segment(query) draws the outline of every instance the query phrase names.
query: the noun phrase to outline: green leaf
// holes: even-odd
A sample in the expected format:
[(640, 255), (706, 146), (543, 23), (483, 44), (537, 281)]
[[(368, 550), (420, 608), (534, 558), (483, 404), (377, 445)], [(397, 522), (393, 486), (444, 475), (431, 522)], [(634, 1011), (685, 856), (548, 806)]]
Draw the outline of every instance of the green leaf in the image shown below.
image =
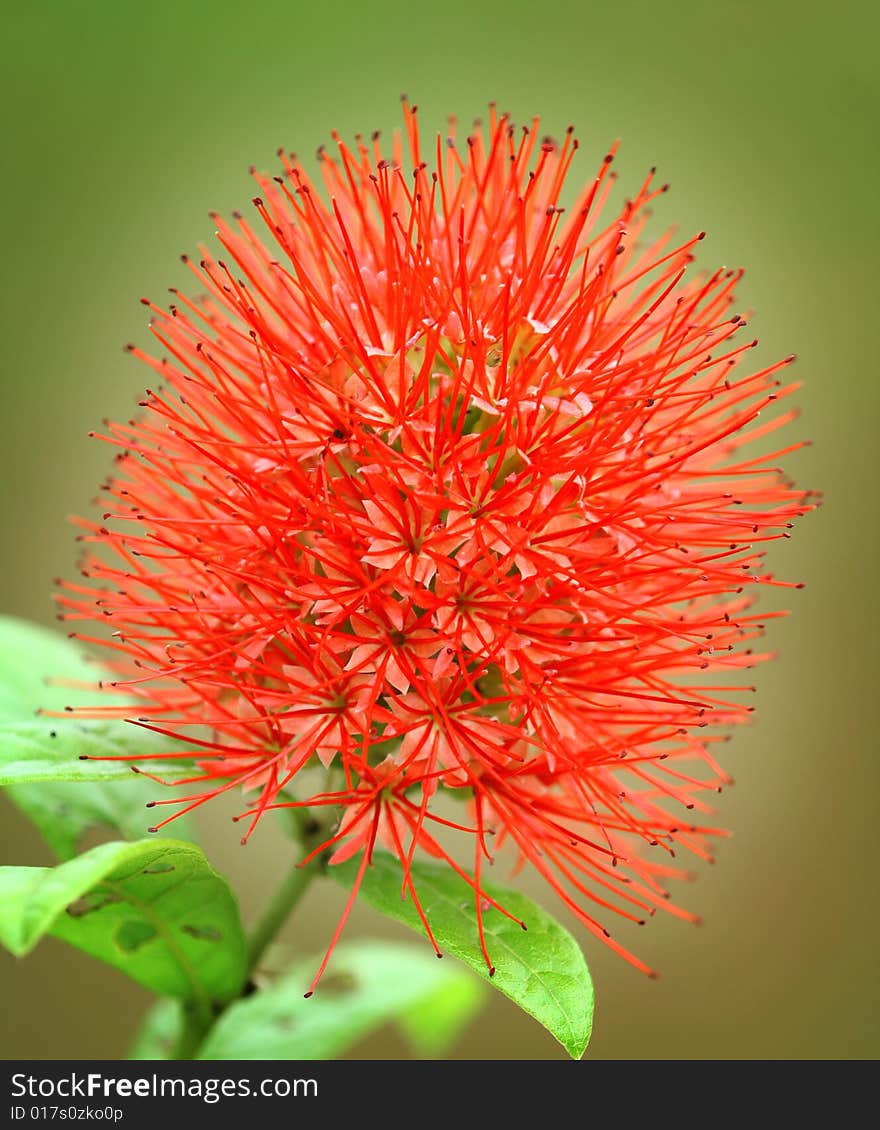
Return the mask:
[[(304, 963), (267, 988), (231, 1006), (219, 1019), (197, 1055), (204, 1060), (316, 1060), (336, 1057), (362, 1037), (389, 1020), (406, 1018), (406, 1033), (417, 1031), (416, 1049), (441, 1055), (479, 1005), (483, 995), (480, 983), (464, 971), (437, 961), (432, 953), (377, 940), (338, 948), (332, 969), (309, 1000), (303, 998), (320, 959)], [(438, 1030), (434, 1040), (426, 1035), (433, 1015), (438, 1016)], [(418, 1012), (421, 1016), (414, 1029), (410, 1019)]]
[[(129, 774), (128, 779), (120, 781), (62, 782), (48, 781), (9, 787), (6, 793), (13, 802), (37, 827), (48, 845), (60, 860), (72, 859), (77, 853), (82, 839), (88, 831), (98, 828), (110, 830), (116, 838), (134, 840), (143, 837), (152, 821), (144, 806), (161, 794), (162, 787), (151, 781)], [(183, 816), (156, 834), (191, 839), (190, 824)]]
[(151, 839), (131, 843), (107, 843), (55, 868), (0, 867), (0, 941), (18, 957), (30, 951), (44, 935), (51, 934), (116, 967), (146, 987), (162, 995), (194, 1000), (207, 1010), (211, 1000), (227, 1000), (238, 994), (246, 974), (245, 944), (236, 903), (224, 879), (215, 873), (199, 848), (183, 842)]
[[(426, 1059), (442, 1059), (456, 1041), (473, 1015), (485, 1000), (486, 991), (484, 983), (468, 973), (464, 976), (449, 979), (431, 994), (418, 1001), (396, 1017), (396, 1023), (420, 1057)], [(431, 951), (427, 951), (424, 958), (438, 966), (442, 964)], [(448, 964), (443, 967), (458, 972), (458, 966)]]
[[(66, 706), (94, 705), (97, 697), (96, 685), (102, 676), (100, 667), (84, 658), (81, 647), (65, 637), (46, 629), (15, 618), (0, 616), (0, 723), (32, 718), (38, 708), (62, 709)], [(90, 689), (65, 685), (63, 681), (91, 683)]]
[[(168, 751), (170, 740), (123, 720), (85, 721), (69, 718), (34, 718), (36, 709), (61, 710), (68, 705), (94, 705), (101, 696), (95, 685), (102, 671), (82, 655), (79, 646), (47, 630), (13, 619), (0, 616), (0, 785), (7, 786), (10, 798), (36, 825), (59, 858), (71, 858), (85, 832), (101, 825), (132, 839), (144, 834), (149, 823), (144, 811), (145, 802), (154, 799), (162, 787), (134, 776), (129, 761), (93, 761), (80, 758), (128, 756)], [(54, 679), (92, 684), (92, 689), (75, 688)], [(176, 765), (162, 774), (172, 777), (182, 771)], [(178, 836), (187, 834), (179, 823), (174, 830)]]
[[(76, 721), (64, 719), (11, 723), (0, 723), (0, 786), (49, 781), (65, 781), (78, 782), (131, 780), (133, 776), (130, 761), (90, 761), (81, 759), (119, 756), (148, 757), (152, 753), (169, 751), (172, 741), (124, 721)], [(170, 778), (183, 771), (178, 768), (168, 769), (163, 765), (161, 775)]]
[(129, 1060), (166, 1060), (171, 1058), (178, 1043), (183, 1029), (184, 1019), (183, 1006), (178, 1000), (164, 999), (156, 1002), (148, 1009), (128, 1056)]
[[(594, 995), (592, 981), (582, 952), (569, 932), (522, 893), (493, 884), (483, 883), (485, 892), (527, 925), (527, 932), (492, 906), (482, 912), (487, 944), (496, 972), (491, 979), (479, 945), (473, 890), (447, 865), (420, 863), (412, 865), (411, 873), (421, 903), (441, 950), (464, 962), (543, 1025), (575, 1059), (581, 1058), (589, 1042), (592, 1026)], [(401, 899), (402, 867), (389, 853), (377, 852), (365, 875), (358, 895), (380, 912), (423, 934), (424, 930), (411, 898)], [(329, 868), (328, 875), (351, 887), (359, 864), (354, 860)]]

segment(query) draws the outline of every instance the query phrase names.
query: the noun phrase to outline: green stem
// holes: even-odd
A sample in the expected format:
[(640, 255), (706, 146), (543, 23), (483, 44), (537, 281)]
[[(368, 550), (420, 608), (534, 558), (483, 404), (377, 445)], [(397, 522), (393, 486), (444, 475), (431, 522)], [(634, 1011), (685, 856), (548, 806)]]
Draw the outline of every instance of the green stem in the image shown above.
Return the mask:
[(188, 1001), (182, 1008), (182, 1026), (176, 1047), (172, 1059), (177, 1060), (189, 1060), (194, 1058), (205, 1036), (215, 1022), (215, 1018), (210, 1015), (206, 1018), (203, 1012), (193, 1007)]

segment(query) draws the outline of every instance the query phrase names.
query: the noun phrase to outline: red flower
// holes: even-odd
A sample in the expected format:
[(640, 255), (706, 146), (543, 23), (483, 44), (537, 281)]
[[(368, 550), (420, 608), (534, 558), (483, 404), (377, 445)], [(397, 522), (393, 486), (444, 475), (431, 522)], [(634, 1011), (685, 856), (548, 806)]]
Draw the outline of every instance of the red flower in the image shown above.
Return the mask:
[[(451, 137), (424, 161), (414, 111), (404, 104), (407, 140), (384, 159), (377, 139), (319, 157), (327, 196), (283, 153), (284, 176), (258, 179), (257, 225), (215, 218), (226, 258), (189, 263), (204, 297), (176, 295), (169, 313), (150, 304), (161, 360), (129, 348), (159, 374), (137, 420), (108, 426), (102, 438), (120, 448), (101, 526), (86, 523), (85, 585), (67, 585), (61, 600), (70, 619), (107, 619), (111, 640), (82, 636), (111, 649), (115, 689), (139, 698), (139, 723), (171, 737), (193, 737), (204, 751), (189, 794), (158, 802), (185, 811), (230, 788), (252, 789), (247, 837), (266, 808), (288, 804), (343, 808), (339, 830), (316, 849), (368, 863), (378, 837), (403, 860), (407, 893), (419, 904), (409, 865), (417, 848), (456, 863), (431, 831), (449, 825), (474, 839), (473, 887), (482, 936), (482, 869), (492, 832), (541, 873), (581, 921), (607, 941), (600, 919), (609, 908), (641, 921), (659, 907), (682, 915), (665, 898), (674, 844), (704, 856), (709, 829), (693, 819), (726, 778), (709, 753), (724, 726), (746, 719), (738, 673), (761, 658), (749, 646), (762, 630), (747, 593), (779, 582), (762, 568), (763, 549), (812, 504), (776, 468), (781, 453), (749, 455), (742, 450), (794, 418), (793, 412), (757, 417), (793, 390), (778, 375), (792, 358), (742, 374), (744, 320), (731, 312), (740, 271), (687, 275), (697, 240), (640, 242), (649, 203), (662, 192), (651, 175), (611, 221), (599, 223), (612, 183), (611, 154), (567, 213), (558, 203), (577, 145), (570, 130), (561, 145), (495, 115), (461, 146)], [(452, 821), (436, 810), (439, 793), (468, 797), (471, 815)], [(314, 767), (328, 778), (315, 792)]]

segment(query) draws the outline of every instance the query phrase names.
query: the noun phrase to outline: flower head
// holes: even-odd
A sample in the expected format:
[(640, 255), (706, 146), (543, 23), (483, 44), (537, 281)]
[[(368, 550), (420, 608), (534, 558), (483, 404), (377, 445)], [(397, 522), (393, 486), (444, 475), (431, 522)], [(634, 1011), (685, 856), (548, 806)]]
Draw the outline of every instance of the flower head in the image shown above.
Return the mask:
[[(447, 859), (473, 886), (482, 940), (482, 868), (504, 840), (543, 876), (583, 923), (643, 969), (600, 925), (611, 909), (640, 921), (667, 902), (674, 845), (707, 854), (706, 796), (728, 780), (710, 753), (729, 725), (747, 718), (739, 673), (761, 659), (751, 648), (769, 614), (749, 611), (757, 587), (785, 585), (763, 569), (763, 553), (812, 503), (777, 470), (778, 455), (746, 450), (794, 417), (768, 411), (794, 388), (781, 380), (790, 357), (752, 373), (744, 363), (753, 344), (732, 304), (740, 272), (690, 270), (699, 235), (677, 244), (670, 233), (642, 239), (651, 201), (666, 189), (650, 176), (610, 219), (601, 219), (613, 182), (611, 153), (568, 211), (559, 204), (577, 143), (570, 130), (560, 144), (495, 114), (461, 144), (452, 136), (423, 152), (414, 109), (404, 103), (405, 135), (385, 157), (378, 139), (319, 153), (324, 192), (283, 152), (283, 176), (257, 176), (256, 219), (214, 217), (224, 257), (187, 261), (203, 294), (151, 309), (160, 358), (130, 349), (158, 374), (136, 420), (107, 426), (102, 438), (119, 448), (101, 525), (85, 522), (85, 583), (67, 585), (60, 599), (69, 618), (108, 621), (113, 690), (137, 698), (138, 723), (169, 736), (167, 759), (183, 756), (172, 738), (190, 737), (201, 753), (182, 796), (170, 794), (174, 816), (232, 788), (249, 790), (247, 837), (268, 807), (341, 808), (341, 823), (315, 850), (360, 859), (362, 876), (378, 838), (403, 860), (406, 892), (421, 907), (409, 867), (416, 850)], [(474, 866), (463, 869), (436, 837), (441, 826), (472, 838)], [(458, 820), (437, 804), (442, 793), (470, 801)]]

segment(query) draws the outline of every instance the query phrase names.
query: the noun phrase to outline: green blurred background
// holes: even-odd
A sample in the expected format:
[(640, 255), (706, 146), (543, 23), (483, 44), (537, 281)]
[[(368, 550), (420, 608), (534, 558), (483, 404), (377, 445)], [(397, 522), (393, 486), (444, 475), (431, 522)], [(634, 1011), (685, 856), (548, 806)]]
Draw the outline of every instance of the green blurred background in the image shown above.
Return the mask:
[[(800, 482), (826, 491), (827, 508), (806, 519), (771, 561), (781, 573), (808, 583), (792, 600), (795, 616), (773, 625), (770, 640), (783, 657), (761, 670), (758, 721), (728, 746), (726, 763), (739, 784), (720, 800), (721, 819), (736, 835), (720, 849), (720, 865), (685, 891), (687, 904), (706, 918), (700, 931), (669, 919), (633, 935), (616, 930), (664, 973), (659, 983), (648, 982), (583, 934), (598, 990), (592, 1057), (876, 1057), (878, 1050), (876, 812), (880, 767), (870, 703), (876, 693), (877, 549), (876, 365), (878, 210), (876, 5), (848, 1), (605, 3), (559, 0), (544, 9), (521, 0), (448, 0), (446, 4), (306, 2), (33, 1), (4, 7), (5, 57), (0, 79), (5, 119), (0, 187), (3, 195), (2, 610), (50, 623), (50, 577), (71, 570), (74, 537), (65, 516), (86, 506), (108, 464), (110, 451), (85, 437), (102, 416), (128, 416), (148, 375), (123, 357), (121, 343), (148, 340), (141, 294), (161, 300), (167, 286), (185, 283), (178, 255), (212, 233), (208, 209), (230, 210), (250, 200), (249, 162), (272, 169), (279, 144), (307, 155), (336, 127), (345, 135), (398, 125), (401, 90), (418, 102), (424, 128), (440, 128), (448, 112), (469, 121), (493, 98), (521, 121), (540, 112), (549, 133), (575, 122), (583, 144), (576, 174), (587, 179), (614, 137), (624, 140), (618, 165), (625, 188), (655, 163), (673, 186), (655, 221), (709, 231), (701, 262), (747, 266), (742, 305), (756, 308), (763, 360), (798, 352), (803, 431), (816, 445), (789, 461)], [(122, 977), (51, 941), (23, 963), (2, 959), (4, 1026), (0, 1054), (10, 1057), (120, 1056), (146, 998)], [(202, 823), (209, 854), (232, 876), (252, 914), (286, 865), (284, 843), (268, 823), (245, 852), (220, 814)], [(556, 1057), (553, 1039), (500, 997), (458, 1044), (459, 1057)], [(312, 889), (290, 940), (308, 953), (322, 947), (342, 902), (340, 891)], [(51, 862), (35, 833), (4, 804), (2, 859), (10, 864)], [(357, 1047), (358, 1056), (404, 1056), (406, 1048), (390, 1030)], [(359, 908), (350, 934), (381, 934), (391, 928)]]

